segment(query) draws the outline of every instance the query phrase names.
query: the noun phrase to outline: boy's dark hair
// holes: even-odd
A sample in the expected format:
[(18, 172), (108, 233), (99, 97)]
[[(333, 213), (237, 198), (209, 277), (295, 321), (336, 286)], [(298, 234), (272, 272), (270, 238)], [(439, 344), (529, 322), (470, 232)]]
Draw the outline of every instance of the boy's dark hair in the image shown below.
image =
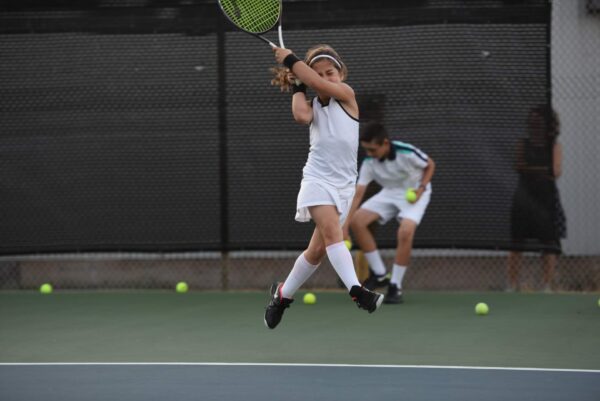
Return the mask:
[(389, 137), (386, 129), (381, 123), (377, 122), (368, 122), (361, 126), (359, 136), (359, 140), (362, 142), (371, 142), (375, 141), (379, 145), (383, 143), (385, 139), (389, 139)]

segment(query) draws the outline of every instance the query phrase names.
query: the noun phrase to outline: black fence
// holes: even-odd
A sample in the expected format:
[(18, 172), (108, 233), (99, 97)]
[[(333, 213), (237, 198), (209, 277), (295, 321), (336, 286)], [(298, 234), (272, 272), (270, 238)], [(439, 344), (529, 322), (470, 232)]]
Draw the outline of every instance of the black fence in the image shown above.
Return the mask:
[[(314, 227), (294, 222), (296, 196), (308, 150), (308, 129), (292, 122), (289, 97), (270, 85), (269, 67), (274, 65), (272, 53), (266, 43), (231, 29), (213, 1), (6, 1), (0, 11), (0, 255), (58, 252), (303, 249)], [(549, 103), (551, 96), (550, 63), (550, 6), (548, 1), (306, 1), (284, 1), (284, 34), (286, 45), (301, 55), (309, 47), (321, 42), (334, 46), (349, 67), (348, 82), (356, 91), (364, 118), (380, 118), (395, 138), (419, 147), (436, 161), (432, 200), (414, 243), (417, 248), (459, 248), (510, 249), (511, 204), (518, 181), (515, 160), (519, 142), (527, 135), (527, 115), (533, 107)], [(377, 230), (380, 247), (395, 247), (395, 227), (390, 225)], [(518, 246), (533, 250), (546, 246), (534, 240)]]

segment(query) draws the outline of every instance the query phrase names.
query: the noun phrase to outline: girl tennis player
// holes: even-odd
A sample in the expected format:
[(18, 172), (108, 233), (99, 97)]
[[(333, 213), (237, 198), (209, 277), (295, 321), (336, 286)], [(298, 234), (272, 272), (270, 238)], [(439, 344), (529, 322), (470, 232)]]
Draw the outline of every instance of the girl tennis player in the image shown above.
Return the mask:
[[(293, 90), (292, 112), (296, 122), (310, 126), (310, 148), (308, 158), (303, 170), (303, 177), (297, 200), (296, 220), (300, 222), (314, 221), (316, 226), (307, 249), (298, 257), (285, 282), (271, 285), (271, 300), (266, 309), (264, 320), (267, 327), (273, 329), (279, 324), (285, 310), (293, 301), (293, 296), (300, 287), (316, 270), (326, 254), (334, 269), (359, 307), (371, 313), (381, 305), (384, 296), (361, 287), (354, 268), (352, 256), (343, 241), (342, 225), (352, 204), (357, 176), (357, 161), (359, 126), (358, 118), (359, 112), (354, 92), (344, 81), (348, 70), (334, 49), (326, 45), (319, 45), (308, 50), (304, 61), (300, 60), (291, 50), (277, 47), (273, 49), (278, 63), (287, 67), (274, 69), (276, 75), (272, 82), (285, 90)], [(318, 96), (307, 102), (306, 87), (312, 88)]]

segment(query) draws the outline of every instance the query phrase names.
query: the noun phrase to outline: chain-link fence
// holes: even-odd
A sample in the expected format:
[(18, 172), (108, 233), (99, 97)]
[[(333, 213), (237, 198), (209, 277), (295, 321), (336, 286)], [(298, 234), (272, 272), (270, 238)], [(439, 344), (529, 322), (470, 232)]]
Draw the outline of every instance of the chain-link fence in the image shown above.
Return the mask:
[[(193, 289), (262, 289), (275, 279), (283, 280), (310, 237), (313, 225), (293, 222), (296, 196), (308, 148), (308, 130), (292, 122), (289, 98), (268, 85), (273, 58), (268, 46), (248, 35), (230, 30), (213, 1), (66, 2), (10, 3), (0, 11), (1, 179), (0, 289), (33, 288), (50, 281), (58, 288), (172, 288), (177, 281), (187, 281)], [(594, 291), (600, 288), (600, 208), (596, 207), (600, 192), (595, 175), (599, 152), (600, 16), (595, 1), (424, 1), (406, 2), (314, 1), (284, 1), (284, 33), (287, 45), (299, 54), (312, 45), (325, 42), (337, 49), (349, 66), (349, 82), (357, 92), (362, 118), (381, 119), (394, 137), (421, 148), (436, 161), (432, 200), (416, 236), (414, 254), (405, 282), (407, 289), (507, 289), (509, 265), (521, 289), (540, 290), (544, 272), (554, 269), (553, 289)], [(562, 171), (554, 171), (557, 158), (546, 143), (538, 147), (529, 130), (532, 110), (547, 110), (551, 104), (560, 123), (556, 142), (562, 146)], [(375, 231), (388, 267), (393, 259), (397, 225), (391, 223)], [(306, 285), (327, 288), (340, 286), (333, 270), (326, 261)], [(550, 180), (523, 179), (525, 170), (551, 169)], [(538, 224), (561, 241), (549, 242), (544, 235), (520, 235)], [(359, 273), (364, 276), (364, 259), (354, 250)], [(548, 123), (552, 113), (539, 114)]]
[[(265, 289), (272, 281), (285, 279), (299, 253), (295, 251), (252, 251), (227, 254), (210, 252), (177, 254), (150, 254), (146, 253), (106, 254), (80, 254), (7, 257), (0, 262), (0, 281), (2, 289), (36, 289), (43, 283), (52, 283), (56, 289), (173, 289), (178, 281), (187, 282), (191, 290), (234, 290)], [(508, 285), (506, 276), (507, 252), (490, 251), (446, 250), (426, 250), (416, 249), (403, 284), (407, 290), (461, 290), (504, 291)], [(598, 291), (600, 278), (598, 257), (582, 256), (562, 256), (558, 261), (553, 288), (558, 291)], [(520, 280), (521, 291), (537, 291), (544, 290), (542, 262), (540, 255), (528, 252), (524, 257)], [(317, 272), (306, 283), (305, 288), (343, 288), (330, 264), (325, 260)], [(353, 251), (360, 279), (366, 278), (363, 262), (358, 251)], [(393, 250), (382, 250), (386, 266), (391, 266), (393, 259)]]

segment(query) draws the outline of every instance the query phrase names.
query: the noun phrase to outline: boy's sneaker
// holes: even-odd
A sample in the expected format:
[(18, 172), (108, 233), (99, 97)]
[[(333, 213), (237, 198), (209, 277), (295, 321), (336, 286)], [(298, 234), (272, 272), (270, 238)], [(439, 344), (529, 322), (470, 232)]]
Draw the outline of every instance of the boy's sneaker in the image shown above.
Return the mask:
[(281, 288), (284, 283), (273, 283), (270, 289), (270, 295), (271, 295), (269, 304), (267, 305), (264, 317), (264, 323), (268, 328), (273, 329), (279, 324), (282, 318), (284, 311), (293, 301), (293, 299), (283, 298), (281, 294)]
[(389, 278), (386, 274), (380, 275), (375, 274), (370, 268), (369, 271), (369, 275), (367, 279), (362, 283), (363, 287), (368, 289), (373, 290), (377, 288), (384, 287), (389, 285)]
[(394, 284), (389, 284), (387, 294), (385, 298), (384, 303), (389, 304), (399, 304), (403, 303), (403, 298), (402, 291)]
[(352, 286), (352, 287), (349, 293), (353, 300), (357, 305), (358, 307), (366, 310), (371, 313), (378, 309), (382, 303), (384, 299), (383, 295), (369, 290), (363, 287), (359, 286)]

